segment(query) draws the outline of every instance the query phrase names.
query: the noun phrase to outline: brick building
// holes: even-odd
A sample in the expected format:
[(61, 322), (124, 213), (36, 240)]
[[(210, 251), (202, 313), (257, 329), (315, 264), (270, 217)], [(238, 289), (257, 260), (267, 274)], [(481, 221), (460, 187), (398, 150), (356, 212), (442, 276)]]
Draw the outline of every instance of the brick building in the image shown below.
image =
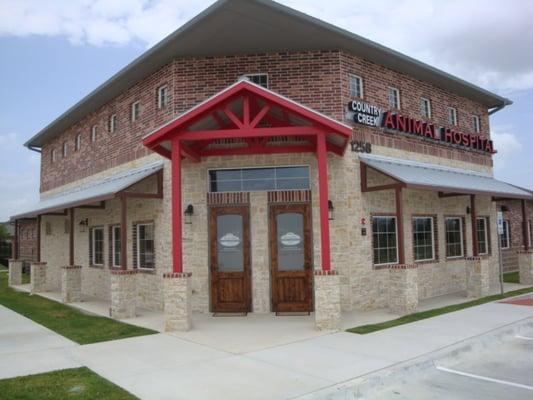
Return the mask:
[(32, 268), (34, 290), (62, 290), (67, 302), (85, 295), (109, 300), (113, 317), (134, 316), (136, 307), (165, 311), (165, 329), (189, 329), (191, 312), (314, 312), (317, 328), (337, 328), (342, 312), (387, 307), (397, 313), (413, 312), (420, 299), (461, 291), (470, 296), (483, 296), (498, 287), (498, 255), (495, 198), (530, 199), (531, 193), (492, 178), (493, 146), (489, 136), (489, 114), (506, 107), (510, 101), (375, 43), (270, 1), (220, 0), (151, 49), (31, 138), (25, 146), (41, 152), (41, 199), (38, 205), (12, 218), (37, 218), (38, 229), (38, 260)]

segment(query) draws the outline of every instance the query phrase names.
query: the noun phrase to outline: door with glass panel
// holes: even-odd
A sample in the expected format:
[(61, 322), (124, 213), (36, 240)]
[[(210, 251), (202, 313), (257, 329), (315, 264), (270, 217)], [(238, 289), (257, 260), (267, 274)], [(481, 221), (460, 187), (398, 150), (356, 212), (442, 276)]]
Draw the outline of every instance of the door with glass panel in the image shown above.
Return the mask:
[(311, 229), (310, 206), (306, 204), (291, 204), (287, 205), (272, 205), (270, 209), (270, 236), (272, 291), (272, 306), (274, 312), (311, 312), (313, 307), (312, 298), (311, 236)]
[(210, 209), (210, 220), (209, 225), (210, 247), (211, 291), (211, 307), (213, 312), (250, 312), (251, 300), (250, 269), (250, 243), (249, 220), (249, 208), (245, 206), (227, 206), (225, 207), (214, 207)]

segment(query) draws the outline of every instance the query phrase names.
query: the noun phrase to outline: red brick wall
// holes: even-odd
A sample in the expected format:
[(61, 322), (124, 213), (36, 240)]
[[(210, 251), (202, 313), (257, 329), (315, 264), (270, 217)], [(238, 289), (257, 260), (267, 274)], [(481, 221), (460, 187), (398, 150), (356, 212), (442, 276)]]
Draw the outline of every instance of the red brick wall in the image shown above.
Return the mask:
[[(481, 116), (482, 132), (488, 132), (488, 111), (482, 106), (433, 86), (364, 60), (336, 51), (311, 52), (283, 53), (180, 59), (170, 63), (91, 114), (51, 141), (43, 147), (41, 167), (41, 191), (46, 191), (145, 155), (149, 153), (141, 144), (142, 137), (164, 123), (236, 81), (239, 76), (249, 73), (268, 73), (270, 89), (341, 121), (345, 120), (345, 111), (348, 100), (348, 72), (363, 76), (365, 100), (387, 109), (387, 86), (394, 86), (401, 90), (402, 114), (420, 117), (419, 97), (423, 96), (431, 99), (434, 123), (446, 125), (446, 109), (448, 105), (457, 107), (459, 116), (459, 127), (469, 133), (472, 112)], [(357, 127), (355, 132), (368, 141), (412, 151), (487, 165), (492, 165), (492, 157), (420, 141), (416, 138), (405, 138), (381, 134), (376, 129)], [(169, 85), (169, 106), (159, 111), (156, 106), (156, 90), (163, 84)], [(134, 123), (130, 122), (130, 104), (138, 99), (141, 103), (141, 118)], [(118, 130), (111, 135), (107, 130), (107, 122), (110, 115), (116, 113), (118, 117)], [(98, 138), (95, 144), (90, 142), (90, 130), (95, 123), (98, 127)], [(82, 146), (79, 152), (74, 152), (74, 141), (78, 133), (82, 133)], [(62, 159), (62, 144), (66, 141), (69, 147), (69, 153), (66, 158)], [(51, 164), (51, 149), (56, 149), (57, 161)]]
[[(499, 210), (501, 206), (505, 206), (510, 210), (503, 213), (504, 219), (509, 221), (510, 227), (510, 236), (511, 248), (506, 250), (502, 250), (502, 255), (504, 270), (507, 271), (513, 271), (518, 269), (518, 260), (517, 251), (523, 248), (523, 236), (522, 213), (521, 200), (509, 200), (507, 201), (501, 201), (497, 203)], [(533, 201), (526, 201), (526, 219), (533, 223)]]

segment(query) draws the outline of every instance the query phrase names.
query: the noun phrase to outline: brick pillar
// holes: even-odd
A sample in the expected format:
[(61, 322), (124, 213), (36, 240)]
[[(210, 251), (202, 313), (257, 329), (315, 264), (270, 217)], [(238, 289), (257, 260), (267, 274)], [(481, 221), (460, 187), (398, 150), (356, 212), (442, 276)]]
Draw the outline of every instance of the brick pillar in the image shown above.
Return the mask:
[(136, 316), (137, 289), (136, 280), (136, 270), (111, 270), (111, 307), (110, 314), (112, 318), (121, 319), (132, 318)]
[(10, 259), (9, 262), (8, 281), (8, 285), (11, 286), (21, 285), (22, 283), (22, 261), (13, 259)]
[(390, 266), (389, 271), (389, 279), (388, 306), (391, 313), (402, 315), (406, 315), (416, 312), (418, 307), (418, 267), (415, 265), (399, 264)]
[(35, 293), (42, 292), (46, 291), (46, 268), (47, 262), (35, 262), (30, 265), (31, 271), (31, 293)]
[(519, 269), (519, 283), (527, 285), (533, 285), (533, 250), (528, 250), (526, 251), (519, 251), (518, 257)]
[(315, 328), (318, 330), (336, 330), (340, 329), (341, 323), (340, 279), (340, 277), (337, 270), (314, 270), (314, 277), (315, 305)]
[(79, 302), (82, 300), (81, 289), (81, 266), (62, 266), (61, 284), (62, 302), (67, 303)]
[(471, 298), (475, 298), (487, 296), (490, 294), (489, 259), (480, 257), (468, 257), (466, 260), (466, 275), (467, 283), (466, 281), (467, 297)]
[(192, 304), (191, 300), (192, 296), (191, 273), (167, 273), (163, 275), (163, 280), (164, 320), (164, 331), (187, 331), (191, 329), (192, 325)]

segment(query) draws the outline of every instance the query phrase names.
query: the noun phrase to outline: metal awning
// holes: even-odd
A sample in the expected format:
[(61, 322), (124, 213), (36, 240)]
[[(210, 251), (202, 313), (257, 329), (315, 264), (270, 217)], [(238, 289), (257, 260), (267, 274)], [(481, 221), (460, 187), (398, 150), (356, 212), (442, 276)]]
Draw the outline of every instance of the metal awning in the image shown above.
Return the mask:
[(39, 202), (23, 212), (19, 214), (12, 216), (11, 219), (31, 218), (47, 213), (62, 210), (69, 208), (93, 203), (113, 198), (118, 193), (163, 169), (163, 162), (156, 162), (110, 176), (104, 178), (79, 187), (76, 187), (40, 200)]
[(418, 162), (382, 156), (363, 154), (359, 156), (361, 162), (367, 166), (395, 180), (404, 184), (407, 188), (439, 191), (447, 193), (482, 194), (505, 198), (533, 199), (531, 192), (518, 187), (496, 179), (490, 175), (475, 171), (448, 167), (434, 164)]

